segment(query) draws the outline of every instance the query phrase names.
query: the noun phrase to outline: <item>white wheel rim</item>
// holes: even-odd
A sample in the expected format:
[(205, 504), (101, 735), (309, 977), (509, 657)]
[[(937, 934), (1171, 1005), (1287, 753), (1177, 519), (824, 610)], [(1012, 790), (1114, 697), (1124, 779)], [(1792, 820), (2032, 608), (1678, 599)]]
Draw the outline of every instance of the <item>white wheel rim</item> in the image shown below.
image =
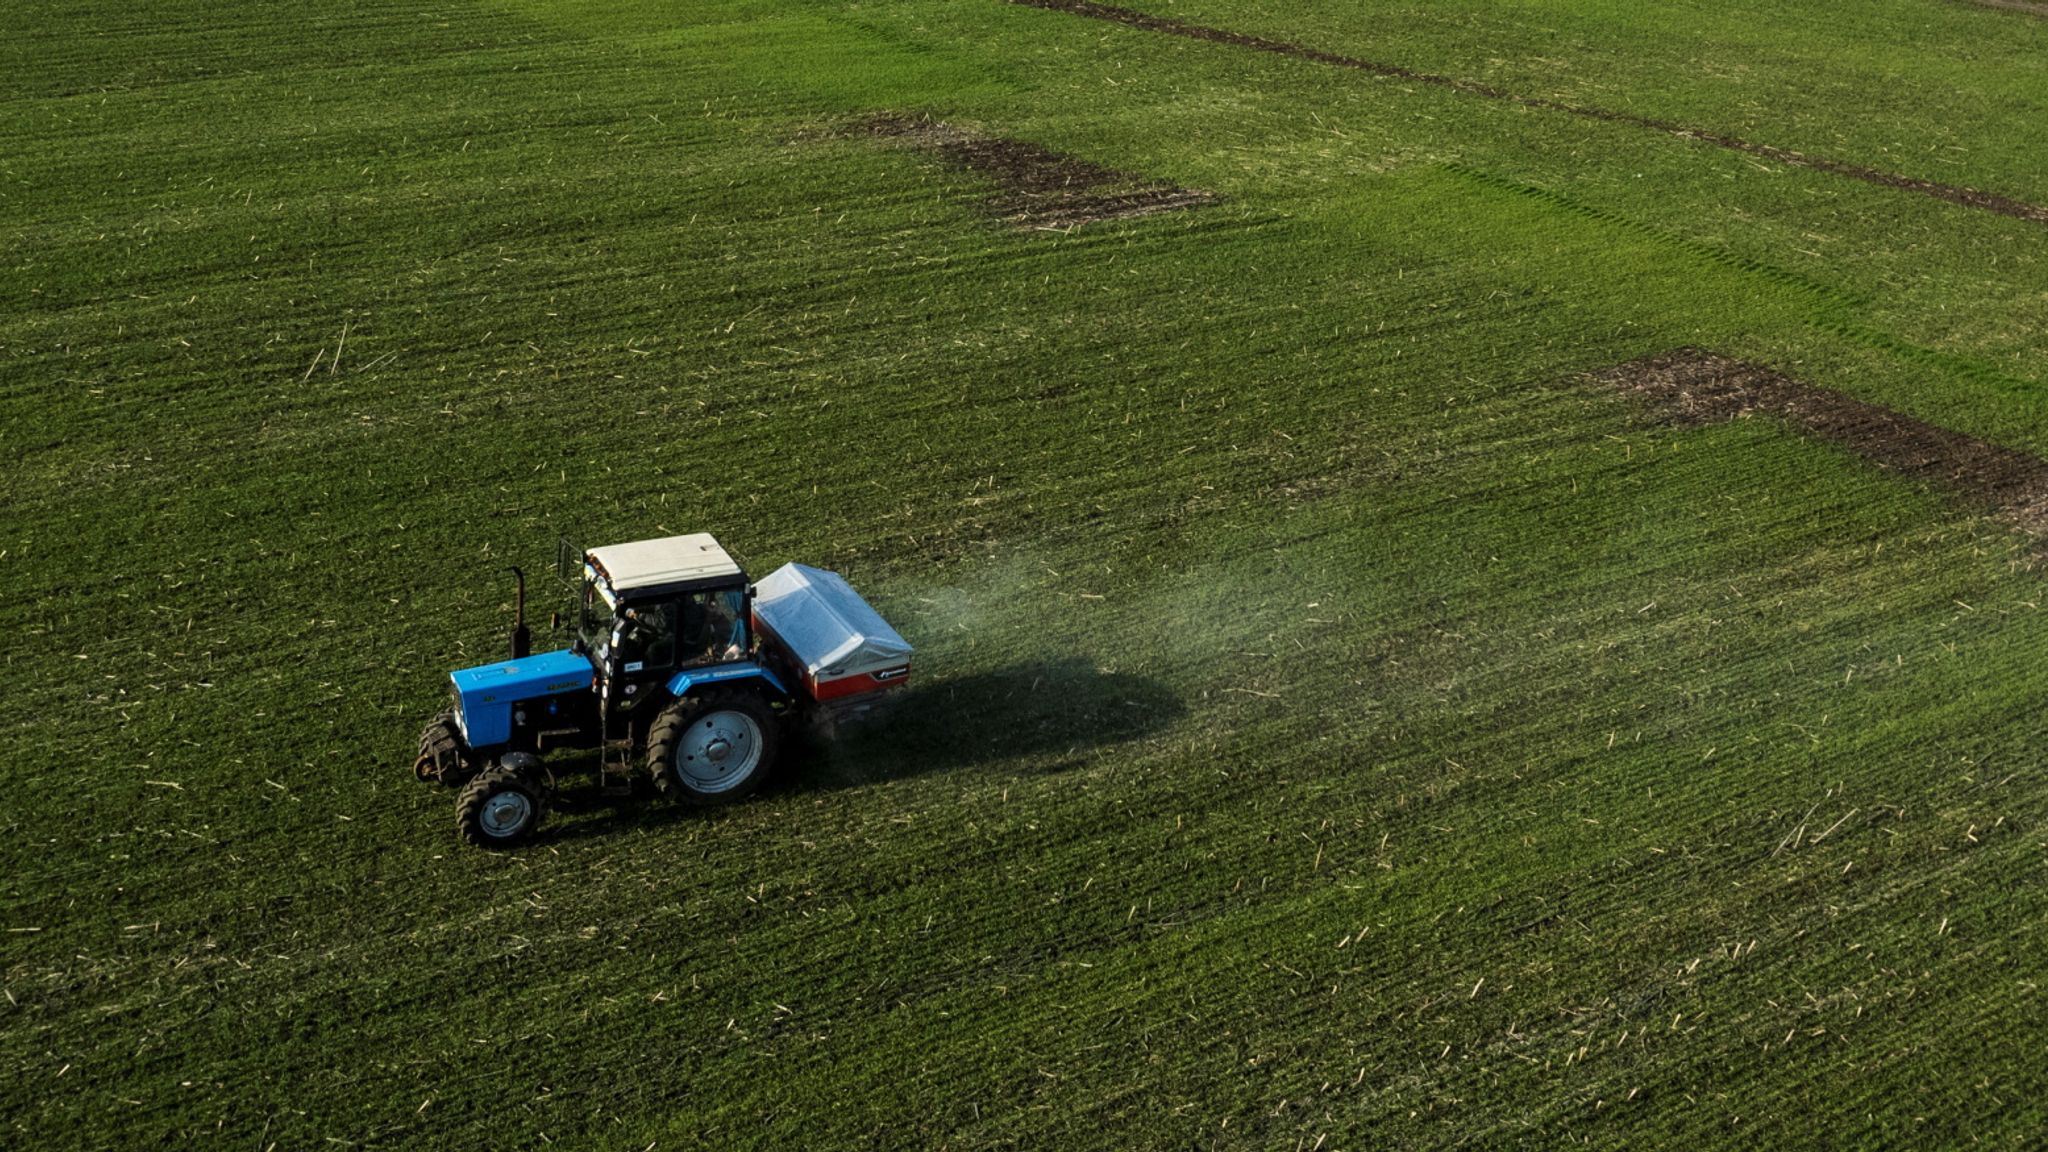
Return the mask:
[(518, 835), (530, 823), (533, 813), (533, 805), (529, 798), (517, 790), (507, 789), (495, 793), (484, 802), (479, 817), (479, 825), (486, 835), (500, 839)]
[(676, 770), (683, 783), (693, 791), (703, 794), (718, 794), (739, 786), (749, 778), (762, 760), (762, 729), (752, 717), (741, 711), (724, 710), (709, 713), (694, 720), (684, 734), (676, 755)]

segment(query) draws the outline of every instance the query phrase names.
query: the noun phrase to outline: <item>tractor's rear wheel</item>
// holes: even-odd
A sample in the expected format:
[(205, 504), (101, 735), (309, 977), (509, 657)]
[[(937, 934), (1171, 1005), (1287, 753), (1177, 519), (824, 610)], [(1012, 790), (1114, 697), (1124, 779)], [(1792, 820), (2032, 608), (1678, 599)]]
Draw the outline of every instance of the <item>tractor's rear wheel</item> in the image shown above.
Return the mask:
[(650, 728), (647, 745), (648, 766), (659, 790), (699, 804), (723, 804), (738, 800), (756, 791), (772, 769), (779, 733), (773, 713), (759, 696), (736, 692), (714, 692), (673, 701)]
[(444, 711), (428, 723), (421, 733), (415, 765), (415, 776), (422, 781), (437, 782), (451, 787), (463, 785), (472, 775), (453, 711)]
[(480, 771), (464, 785), (456, 806), (458, 831), (465, 841), (478, 847), (500, 849), (512, 847), (530, 838), (545, 813), (545, 791), (530, 774), (499, 765)]

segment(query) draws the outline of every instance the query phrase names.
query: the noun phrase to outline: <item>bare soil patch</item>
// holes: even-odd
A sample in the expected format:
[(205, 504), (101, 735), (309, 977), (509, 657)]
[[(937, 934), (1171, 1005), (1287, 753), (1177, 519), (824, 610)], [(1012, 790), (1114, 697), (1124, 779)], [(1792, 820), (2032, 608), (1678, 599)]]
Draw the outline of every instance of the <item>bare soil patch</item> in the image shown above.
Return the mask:
[(1593, 382), (1646, 398), (1674, 424), (1698, 427), (1759, 415), (1778, 419), (1799, 430), (1844, 447), (1881, 468), (1941, 486), (2036, 536), (2048, 535), (2048, 461), (1956, 432), (1836, 392), (1799, 381), (1767, 367), (1694, 348), (1638, 359), (1589, 375)]
[(1979, 6), (2021, 12), (2048, 18), (2048, 4), (2037, 0), (1971, 0)]
[[(1821, 171), (1885, 187), (1918, 193), (1957, 204), (2039, 223), (2048, 223), (2048, 208), (1965, 187), (1938, 183), (1819, 157), (1650, 118), (1515, 94), (1484, 84), (1333, 53), (1302, 45), (1194, 24), (1086, 0), (1008, 0), (1014, 4), (1067, 13), (1186, 38), (1221, 43), (1453, 90), (1498, 101), (1647, 129), (1761, 157), (1790, 166)], [(2048, 3), (2032, 3), (2027, 0), (1978, 0), (2002, 7), (2048, 10)]]
[(890, 115), (864, 120), (859, 129), (870, 135), (896, 141), (938, 157), (949, 166), (981, 175), (996, 185), (984, 204), (991, 213), (1018, 226), (1066, 230), (1095, 222), (1134, 218), (1213, 203), (1220, 199), (1216, 194), (1148, 180), (1023, 141), (980, 135), (928, 117)]

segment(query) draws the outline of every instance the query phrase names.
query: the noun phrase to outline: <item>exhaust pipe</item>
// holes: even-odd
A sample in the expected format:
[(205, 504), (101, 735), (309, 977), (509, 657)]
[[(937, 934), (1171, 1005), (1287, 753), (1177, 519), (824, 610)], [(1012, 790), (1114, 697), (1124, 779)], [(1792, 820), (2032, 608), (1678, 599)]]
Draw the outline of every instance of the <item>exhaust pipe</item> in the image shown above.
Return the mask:
[(517, 582), (517, 588), (515, 606), (515, 624), (510, 637), (511, 658), (515, 660), (525, 658), (530, 655), (531, 636), (525, 621), (525, 609), (526, 591), (524, 573), (518, 566), (511, 566), (508, 570), (514, 574)]

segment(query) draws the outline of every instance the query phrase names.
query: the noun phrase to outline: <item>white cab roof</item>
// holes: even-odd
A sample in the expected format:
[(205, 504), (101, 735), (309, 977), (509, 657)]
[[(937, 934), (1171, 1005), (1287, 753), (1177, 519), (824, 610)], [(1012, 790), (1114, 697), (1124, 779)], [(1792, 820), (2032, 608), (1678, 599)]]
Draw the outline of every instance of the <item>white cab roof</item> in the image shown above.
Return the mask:
[(590, 550), (589, 557), (609, 579), (612, 589), (619, 591), (725, 577), (739, 578), (743, 571), (709, 533), (698, 533), (601, 547)]

